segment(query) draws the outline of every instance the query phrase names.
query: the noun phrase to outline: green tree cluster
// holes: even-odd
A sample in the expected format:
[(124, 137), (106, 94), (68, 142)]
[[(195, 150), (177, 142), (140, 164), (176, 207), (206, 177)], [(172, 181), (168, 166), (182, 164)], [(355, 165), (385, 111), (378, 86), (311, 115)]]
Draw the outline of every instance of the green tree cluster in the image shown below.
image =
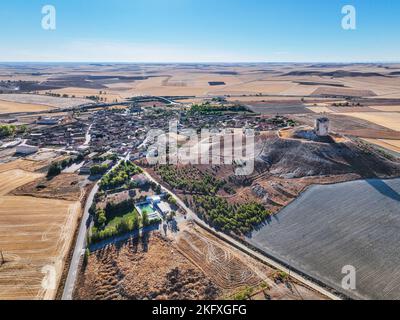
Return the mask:
[(100, 183), (100, 190), (110, 190), (118, 188), (123, 186), (128, 183), (132, 176), (143, 172), (141, 169), (130, 161), (122, 161), (119, 165), (110, 172), (103, 177)]
[(73, 158), (69, 158), (61, 161), (52, 163), (49, 168), (48, 170), (47, 177), (54, 177), (60, 174), (62, 171), (63, 170), (74, 163), (74, 159)]
[(106, 165), (95, 165), (90, 168), (90, 174), (93, 175), (99, 175), (103, 174), (107, 172), (109, 167)]
[(226, 181), (218, 179), (207, 173), (204, 173), (197, 169), (190, 167), (182, 168), (178, 168), (174, 166), (170, 165), (163, 165), (156, 168), (156, 172), (161, 176), (162, 180), (168, 184), (173, 188), (185, 192), (192, 194), (215, 195), (219, 190), (225, 186)]
[(26, 125), (21, 125), (19, 126), (7, 124), (3, 124), (5, 125), (0, 125), (0, 138), (12, 137), (13, 136), (16, 134), (21, 134), (25, 133), (28, 129)]
[(201, 218), (207, 221), (211, 225), (224, 232), (232, 232), (238, 235), (243, 235), (249, 233), (257, 226), (264, 222), (270, 214), (262, 205), (254, 202), (243, 204), (231, 205), (223, 198), (212, 196), (193, 196), (193, 206)]
[(246, 107), (241, 105), (227, 106), (217, 105), (213, 105), (208, 102), (206, 103), (200, 104), (196, 104), (192, 105), (189, 111), (189, 115), (221, 115), (225, 112), (245, 112), (249, 111)]
[(91, 231), (90, 243), (96, 243), (106, 239), (112, 237), (127, 233), (136, 230), (140, 227), (140, 222), (138, 213), (135, 210), (134, 214), (124, 217), (117, 222), (116, 224), (108, 226), (102, 228), (97, 226), (94, 226)]

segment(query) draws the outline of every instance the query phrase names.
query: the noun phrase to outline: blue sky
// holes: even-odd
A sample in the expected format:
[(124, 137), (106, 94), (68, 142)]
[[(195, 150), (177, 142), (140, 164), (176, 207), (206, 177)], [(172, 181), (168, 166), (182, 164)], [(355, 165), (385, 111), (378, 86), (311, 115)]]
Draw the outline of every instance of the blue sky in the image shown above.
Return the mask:
[[(1, 38), (0, 61), (49, 61), (182, 62), (335, 62), (400, 61), (400, 1), (396, 0), (255, 0), (68, 0), (50, 0), (46, 1), (30, 0), (2, 1), (0, 12), (0, 32)], [(57, 11), (57, 29), (53, 31), (43, 30), (41, 26), (41, 8), (48, 4), (54, 5)], [(354, 5), (357, 11), (357, 30), (346, 30), (341, 27), (342, 7), (348, 4)]]

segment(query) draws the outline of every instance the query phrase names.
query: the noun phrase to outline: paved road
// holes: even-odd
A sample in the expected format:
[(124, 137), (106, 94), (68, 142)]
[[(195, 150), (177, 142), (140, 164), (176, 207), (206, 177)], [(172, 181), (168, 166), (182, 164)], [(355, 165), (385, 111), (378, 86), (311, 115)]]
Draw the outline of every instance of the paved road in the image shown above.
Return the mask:
[(173, 101), (164, 97), (159, 96), (155, 96), (155, 98), (157, 98), (171, 104), (172, 105), (180, 105), (182, 104)]
[(73, 255), (70, 265), (69, 271), (64, 288), (62, 300), (72, 300), (72, 297), (78, 273), (78, 269), (81, 258), (85, 251), (86, 242), (86, 238), (89, 221), (89, 211), (94, 199), (94, 197), (97, 192), (99, 188), (98, 183), (97, 183), (92, 190), (89, 195), (87, 199), (80, 227), (78, 236), (77, 238)]
[[(89, 211), (92, 204), (95, 196), (99, 188), (100, 181), (98, 181), (90, 193), (87, 199), (80, 227), (78, 236), (77, 238), (73, 255), (70, 265), (69, 272), (65, 284), (63, 293), (62, 300), (72, 300), (72, 297), (76, 281), (78, 274), (78, 269), (80, 261), (82, 256), (85, 252), (86, 244), (86, 239), (87, 231), (90, 225), (89, 216)], [(108, 173), (121, 163), (122, 159), (107, 172)]]
[[(340, 298), (324, 288), (305, 278), (301, 275), (292, 271), (286, 267), (271, 259), (249, 248), (225, 234), (215, 230), (211, 228), (202, 220), (189, 208), (185, 204), (177, 195), (165, 187), (161, 186), (163, 191), (164, 191), (171, 195), (177, 202), (187, 213), (189, 218), (206, 229), (211, 230), (219, 235), (223, 239), (230, 244), (234, 246), (244, 252), (248, 253), (249, 255), (257, 257), (259, 260), (263, 261), (267, 264), (287, 273), (293, 278), (303, 283), (309, 287), (319, 292), (329, 298), (333, 300), (341, 300)], [(144, 170), (144, 174), (152, 181), (159, 184), (150, 174), (145, 171)]]

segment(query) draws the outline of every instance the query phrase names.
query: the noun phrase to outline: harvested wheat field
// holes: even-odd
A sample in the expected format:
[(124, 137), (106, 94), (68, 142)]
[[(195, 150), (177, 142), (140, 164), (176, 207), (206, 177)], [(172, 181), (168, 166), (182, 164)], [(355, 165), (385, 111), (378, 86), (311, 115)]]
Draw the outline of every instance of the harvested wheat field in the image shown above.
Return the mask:
[[(109, 89), (97, 89), (83, 88), (71, 87), (67, 87), (67, 88), (52, 90), (50, 91), (53, 93), (62, 95), (66, 94), (71, 97), (74, 96), (77, 98), (86, 99), (86, 97), (91, 96), (98, 96), (102, 98), (107, 102), (113, 102), (116, 100), (119, 102), (124, 100), (124, 99), (120, 94), (116, 93)], [(46, 92), (44, 90), (43, 94)], [(101, 91), (101, 96), (100, 94)]]
[(364, 113), (360, 112), (356, 112), (354, 113), (337, 113), (340, 115), (344, 115), (368, 121), (373, 123), (393, 130), (400, 131), (400, 113), (388, 112), (372, 112)]
[(16, 197), (2, 196), (0, 200), (0, 247), (3, 252), (5, 262), (0, 268), (0, 300), (9, 299), (54, 299), (58, 287), (43, 288), (42, 284), (50, 268), (54, 268), (55, 284), (59, 283), (65, 258), (71, 243), (80, 209), (80, 203), (57, 200), (52, 200), (28, 197)]
[(21, 169), (12, 170), (0, 173), (0, 182), (1, 180), (0, 189), (0, 196), (4, 196), (13, 190), (23, 185), (33, 181), (43, 176), (42, 174), (33, 173), (20, 170)]
[(316, 113), (331, 113), (333, 112), (330, 108), (322, 106), (318, 106), (314, 107), (308, 107), (306, 108)]
[(392, 151), (399, 152), (400, 152), (400, 140), (379, 139), (378, 139), (362, 139), (368, 142), (384, 148)]
[[(41, 179), (42, 174), (29, 172), (18, 169), (0, 172), (0, 179), (2, 183), (0, 189), (0, 249), (3, 253), (5, 262), (0, 266), (0, 300), (11, 299), (54, 299), (62, 271), (65, 257), (69, 249), (80, 212), (80, 203), (76, 201), (68, 201), (9, 195), (14, 189)], [(54, 275), (55, 286), (42, 287), (42, 282), (53, 269), (50, 274)]]
[(24, 103), (19, 103), (17, 102), (0, 100), (0, 113), (8, 113), (27, 112), (31, 112), (42, 111), (52, 109), (52, 107), (38, 104)]
[[(49, 108), (65, 108), (78, 106), (83, 104), (92, 103), (92, 101), (85, 99), (64, 98), (33, 94), (2, 94), (0, 97), (2, 101), (4, 101), (15, 103), (36, 105), (40, 105), (41, 109), (35, 111), (45, 110)], [(18, 110), (13, 112), (19, 112)]]
[(396, 105), (398, 106), (371, 106), (370, 108), (374, 109), (378, 111), (389, 112), (400, 112), (400, 106)]

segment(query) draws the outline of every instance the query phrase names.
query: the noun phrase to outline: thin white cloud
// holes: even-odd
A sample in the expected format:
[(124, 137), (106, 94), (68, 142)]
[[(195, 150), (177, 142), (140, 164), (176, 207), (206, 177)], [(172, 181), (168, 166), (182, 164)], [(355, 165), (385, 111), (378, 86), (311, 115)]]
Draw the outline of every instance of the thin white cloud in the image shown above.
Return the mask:
[(136, 43), (128, 43), (116, 41), (101, 41), (83, 40), (76, 40), (59, 45), (59, 44), (53, 46), (46, 44), (32, 48), (16, 48), (0, 53), (0, 59), (4, 61), (45, 61), (49, 62), (54, 61), (77, 62), (87, 61), (98, 62), (116, 61), (131, 62), (219, 62), (233, 61), (237, 62), (256, 61), (263, 61), (266, 57), (250, 57), (243, 54), (216, 49), (198, 48), (189, 48), (182, 45), (158, 44)]
[(245, 46), (239, 49), (226, 49), (222, 43), (220, 47), (210, 46), (201, 46), (195, 47), (176, 44), (162, 43), (153, 44), (103, 40), (81, 39), (68, 41), (62, 43), (42, 42), (33, 41), (14, 45), (5, 45), (0, 51), (0, 61), (6, 61), (71, 62), (199, 62), (348, 62), (399, 61), (399, 57), (393, 54), (378, 52), (365, 52), (358, 54), (343, 50), (340, 54), (325, 50), (321, 48), (310, 53), (299, 51), (294, 52), (263, 49), (250, 49)]

